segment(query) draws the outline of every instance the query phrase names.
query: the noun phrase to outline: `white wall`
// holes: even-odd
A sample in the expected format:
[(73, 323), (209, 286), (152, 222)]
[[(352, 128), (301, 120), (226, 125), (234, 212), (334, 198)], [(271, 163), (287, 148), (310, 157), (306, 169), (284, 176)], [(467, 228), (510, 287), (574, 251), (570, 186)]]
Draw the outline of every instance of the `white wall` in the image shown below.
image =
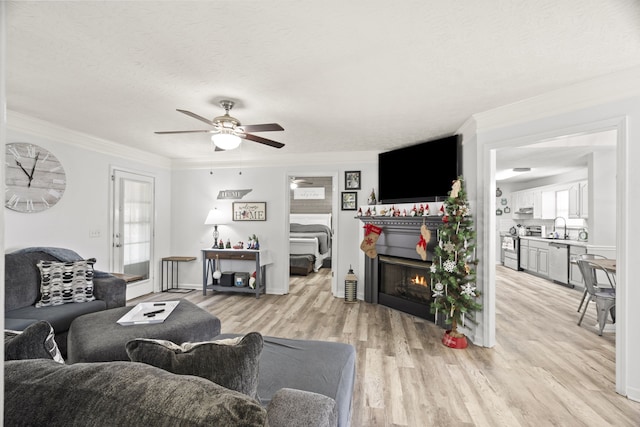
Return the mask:
[[(217, 206), (225, 216), (225, 224), (219, 226), (220, 237), (225, 241), (230, 238), (232, 245), (239, 241), (247, 242), (249, 235), (257, 234), (262, 249), (268, 250), (274, 263), (266, 268), (267, 293), (280, 294), (287, 292), (289, 276), (288, 243), (288, 207), (289, 187), (288, 176), (312, 175), (316, 176), (335, 175), (337, 179), (335, 183), (336, 203), (340, 202), (340, 192), (344, 190), (344, 170), (362, 170), (362, 190), (358, 191), (358, 201), (365, 200), (372, 187), (377, 187), (377, 165), (371, 161), (377, 156), (370, 154), (368, 160), (340, 165), (329, 165), (315, 164), (288, 166), (214, 169), (212, 174), (209, 169), (174, 170), (172, 178), (171, 228), (172, 256), (197, 256), (197, 262), (184, 263), (179, 266), (181, 287), (202, 287), (202, 249), (211, 247), (213, 226), (203, 224), (209, 210)], [(344, 278), (351, 264), (357, 275), (360, 262), (358, 231), (361, 224), (355, 217), (355, 211), (341, 211), (338, 205), (335, 227), (337, 231), (336, 240), (338, 257), (332, 257), (337, 277), (337, 296), (344, 296)], [(234, 190), (251, 188), (251, 192), (238, 201), (267, 202), (267, 221), (235, 222), (231, 221), (232, 200), (217, 200), (219, 190)], [(244, 265), (222, 260), (222, 270), (253, 268), (249, 263)]]
[(617, 209), (615, 188), (616, 188), (616, 166), (616, 155), (615, 151), (596, 151), (590, 156), (589, 165), (589, 242), (594, 245), (611, 246), (615, 246), (616, 240), (616, 213)]
[[(20, 125), (13, 127), (10, 115), (8, 125), (7, 142), (30, 142), (51, 150), (61, 162), (66, 172), (67, 184), (63, 197), (58, 203), (46, 211), (35, 213), (19, 213), (5, 208), (5, 234), (4, 243), (6, 252), (33, 246), (49, 246), (69, 248), (86, 258), (96, 257), (96, 270), (110, 271), (110, 168), (114, 166), (151, 175), (156, 178), (156, 204), (157, 210), (154, 254), (156, 260), (168, 255), (170, 242), (168, 233), (162, 232), (169, 229), (170, 193), (170, 172), (168, 168), (151, 165), (94, 150), (84, 148), (73, 142), (80, 140), (91, 146), (92, 138), (40, 122), (33, 121), (38, 132), (30, 133), (24, 130), (24, 118), (17, 119), (15, 123)], [(99, 230), (100, 237), (89, 237), (90, 230)], [(153, 270), (158, 279), (159, 267)], [(155, 261), (151, 264), (159, 266), (159, 262)]]

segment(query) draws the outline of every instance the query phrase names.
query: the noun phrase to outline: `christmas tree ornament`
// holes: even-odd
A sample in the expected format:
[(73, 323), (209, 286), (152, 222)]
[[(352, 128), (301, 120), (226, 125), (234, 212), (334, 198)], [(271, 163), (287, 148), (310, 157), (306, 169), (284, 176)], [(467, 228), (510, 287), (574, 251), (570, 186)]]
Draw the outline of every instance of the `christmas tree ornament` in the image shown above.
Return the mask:
[(446, 242), (448, 243), (445, 243), (443, 248), (446, 252), (450, 253), (454, 252), (456, 248), (455, 244), (450, 241)]
[(453, 198), (458, 198), (459, 193), (461, 188), (461, 182), (458, 178), (458, 180), (454, 181), (452, 185), (452, 189), (450, 193), (450, 197)]
[(443, 268), (446, 272), (451, 273), (453, 273), (456, 265), (454, 261), (449, 259), (450, 260), (446, 260), (443, 264)]

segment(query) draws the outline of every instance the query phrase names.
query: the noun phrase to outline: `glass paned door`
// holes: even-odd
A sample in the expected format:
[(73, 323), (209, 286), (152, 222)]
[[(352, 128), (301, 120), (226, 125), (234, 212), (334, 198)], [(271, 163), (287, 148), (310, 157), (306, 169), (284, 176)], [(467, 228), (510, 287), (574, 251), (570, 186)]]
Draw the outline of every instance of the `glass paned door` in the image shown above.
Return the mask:
[(113, 239), (112, 243), (113, 253), (113, 271), (133, 276), (135, 281), (150, 279), (153, 242), (154, 178), (120, 170), (115, 170), (113, 174)]

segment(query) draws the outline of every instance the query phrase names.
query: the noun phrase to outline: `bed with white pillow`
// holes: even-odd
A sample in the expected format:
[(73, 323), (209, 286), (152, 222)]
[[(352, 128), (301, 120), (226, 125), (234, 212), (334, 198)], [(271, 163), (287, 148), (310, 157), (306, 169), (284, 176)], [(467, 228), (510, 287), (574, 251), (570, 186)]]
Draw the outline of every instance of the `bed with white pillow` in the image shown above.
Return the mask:
[(290, 255), (314, 255), (314, 263), (313, 270), (316, 272), (321, 268), (325, 259), (331, 256), (332, 235), (331, 226), (331, 214), (290, 214)]

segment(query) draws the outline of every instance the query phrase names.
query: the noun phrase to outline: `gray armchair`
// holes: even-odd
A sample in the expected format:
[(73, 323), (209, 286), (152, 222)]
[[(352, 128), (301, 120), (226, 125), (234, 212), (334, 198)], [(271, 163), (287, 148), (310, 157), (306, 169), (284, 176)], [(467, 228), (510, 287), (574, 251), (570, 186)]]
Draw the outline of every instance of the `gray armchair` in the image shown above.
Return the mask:
[(78, 254), (67, 249), (57, 248), (29, 248), (5, 254), (5, 329), (18, 330), (23, 330), (28, 326), (40, 320), (44, 320), (50, 323), (54, 329), (56, 342), (63, 356), (66, 356), (67, 342), (67, 333), (72, 320), (81, 315), (126, 305), (126, 283), (121, 279), (107, 273), (95, 271), (93, 282), (93, 293), (96, 300), (82, 303), (72, 303), (43, 307), (36, 307), (36, 302), (40, 300), (40, 285), (41, 281), (40, 272), (37, 265), (40, 260), (53, 261), (74, 261), (82, 259)]

